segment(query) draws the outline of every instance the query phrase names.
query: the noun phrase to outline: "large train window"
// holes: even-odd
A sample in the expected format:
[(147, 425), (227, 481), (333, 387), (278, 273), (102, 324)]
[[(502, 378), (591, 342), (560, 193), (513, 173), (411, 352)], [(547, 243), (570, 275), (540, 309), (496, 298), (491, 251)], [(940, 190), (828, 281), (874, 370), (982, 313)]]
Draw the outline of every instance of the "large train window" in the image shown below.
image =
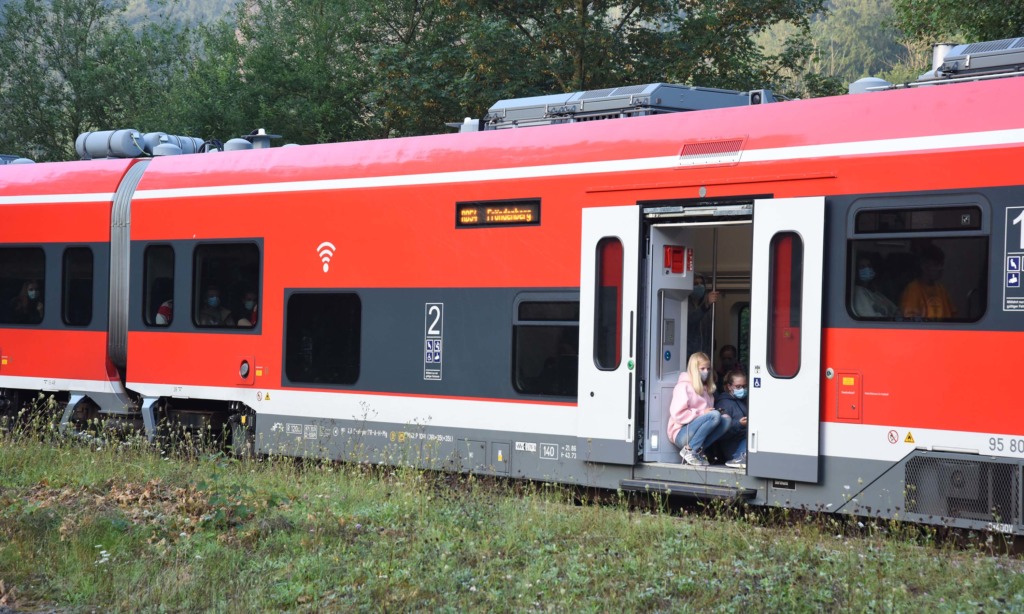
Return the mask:
[(44, 287), (45, 255), (42, 248), (0, 248), (0, 324), (38, 324), (42, 322), (44, 313)]
[(62, 295), (62, 318), (64, 323), (69, 326), (88, 326), (92, 319), (93, 287), (94, 280), (93, 271), (93, 253), (91, 249), (86, 247), (74, 247), (65, 249), (63, 258)]
[(577, 383), (579, 343), (579, 299), (577, 294), (547, 293), (523, 294), (516, 300), (513, 323), (513, 335), (512, 378), (514, 390), (526, 394), (577, 397)]
[(801, 341), (803, 240), (795, 232), (781, 232), (772, 237), (769, 250), (769, 316), (768, 339), (768, 367), (773, 376), (779, 378), (791, 378), (796, 376), (800, 369), (801, 355), (800, 351)]
[(314, 293), (295, 293), (288, 298), (285, 337), (285, 375), (290, 384), (353, 384), (358, 380), (360, 369), (361, 320), (361, 301), (357, 294), (338, 292), (318, 292)]
[(144, 282), (143, 318), (146, 325), (164, 327), (169, 326), (173, 320), (174, 256), (173, 248), (168, 245), (151, 245), (146, 248), (144, 255), (144, 268), (143, 272)]
[(987, 308), (987, 289), (989, 238), (982, 226), (981, 207), (974, 205), (881, 209), (865, 209), (856, 213), (853, 238), (849, 241), (846, 277), (847, 310), (854, 319), (868, 321), (936, 322), (971, 322), (979, 320)]
[(597, 295), (595, 299), (595, 321), (596, 325), (594, 349), (595, 355), (594, 360), (598, 368), (604, 370), (613, 370), (619, 367), (621, 359), (623, 274), (623, 247), (620, 239), (607, 237), (600, 240), (597, 246), (596, 263)]
[(252, 328), (256, 327), (260, 264), (260, 254), (258, 246), (253, 243), (201, 244), (195, 248), (193, 266), (193, 322), (197, 327), (210, 328)]

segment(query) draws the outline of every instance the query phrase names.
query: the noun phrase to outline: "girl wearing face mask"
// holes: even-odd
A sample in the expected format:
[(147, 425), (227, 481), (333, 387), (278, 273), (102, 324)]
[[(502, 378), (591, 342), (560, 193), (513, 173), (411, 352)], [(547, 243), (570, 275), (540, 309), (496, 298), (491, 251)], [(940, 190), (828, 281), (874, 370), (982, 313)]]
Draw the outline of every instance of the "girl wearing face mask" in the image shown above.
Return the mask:
[(33, 280), (24, 283), (20, 293), (11, 302), (12, 319), (14, 323), (29, 324), (36, 324), (41, 322), (43, 317), (43, 306), (40, 285), (37, 281)]
[(722, 395), (718, 398), (717, 405), (722, 414), (729, 417), (731, 423), (729, 428), (722, 437), (720, 444), (728, 460), (725, 464), (730, 467), (737, 468), (746, 468), (748, 410), (747, 403), (747, 380), (745, 374), (737, 369), (726, 374), (724, 381), (725, 390)]
[(870, 258), (860, 257), (857, 263), (856, 280), (853, 292), (852, 309), (855, 316), (866, 318), (887, 318), (896, 316), (898, 312), (897, 306), (883, 294), (879, 291), (876, 281), (876, 271)]
[(681, 450), (680, 455), (685, 463), (696, 466), (705, 466), (709, 465), (705, 452), (709, 446), (723, 436), (732, 420), (714, 409), (714, 399), (715, 385), (709, 357), (700, 351), (690, 355), (686, 372), (681, 373), (673, 392), (669, 413), (668, 436)]

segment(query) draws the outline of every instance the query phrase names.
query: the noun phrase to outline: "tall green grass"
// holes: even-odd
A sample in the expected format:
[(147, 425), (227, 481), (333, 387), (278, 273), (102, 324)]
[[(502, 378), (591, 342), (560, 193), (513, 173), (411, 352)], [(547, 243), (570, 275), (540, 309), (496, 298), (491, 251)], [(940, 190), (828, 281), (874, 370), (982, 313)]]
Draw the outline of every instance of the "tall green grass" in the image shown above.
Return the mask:
[(854, 520), (727, 507), (681, 511), (656, 499), (636, 501), (612, 492), (598, 504), (579, 501), (584, 493), (553, 485), (503, 482), (419, 470), (289, 459), (235, 460), (211, 449), (160, 450), (139, 439), (62, 437), (47, 426), (30, 432), (11, 428), (0, 432), (0, 577), (9, 603), (18, 609), (57, 608), (66, 611), (154, 612), (275, 610), (288, 612), (433, 610), (444, 611), (835, 611), (965, 611), (1024, 610), (1024, 578), (1020, 559), (934, 540), (932, 531), (897, 525), (859, 528)]

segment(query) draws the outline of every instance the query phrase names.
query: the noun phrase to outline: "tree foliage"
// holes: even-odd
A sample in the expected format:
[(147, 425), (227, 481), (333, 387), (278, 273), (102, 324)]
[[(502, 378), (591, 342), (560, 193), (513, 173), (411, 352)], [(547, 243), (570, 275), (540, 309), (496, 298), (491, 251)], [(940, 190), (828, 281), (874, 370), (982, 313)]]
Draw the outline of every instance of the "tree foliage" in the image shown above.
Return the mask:
[[(68, 144), (80, 130), (127, 126), (225, 139), (262, 127), (285, 135), (289, 142), (310, 143), (445, 132), (445, 123), (469, 116), (479, 117), (498, 99), (655, 82), (669, 82), (744, 90), (766, 87), (793, 91), (794, 76), (807, 71), (809, 21), (825, 0), (239, 0), (229, 17), (187, 31), (165, 16), (133, 31), (125, 22), (125, 0), (8, 0), (0, 25), (0, 103), (19, 103), (19, 113), (0, 120), (0, 131), (9, 142), (25, 143), (38, 159), (69, 157)], [(757, 39), (777, 23), (791, 24), (791, 31), (769, 51)], [(815, 83), (812, 73), (802, 83)]]
[(896, 25), (909, 39), (922, 41), (929, 45), (944, 42), (958, 42), (963, 43), (1013, 38), (1024, 36), (1024, 4), (1019, 0), (892, 0)]
[(74, 140), (80, 132), (114, 127), (146, 114), (145, 110), (161, 103), (163, 87), (175, 72), (175, 42), (166, 29), (154, 25), (138, 33), (131, 31), (120, 16), (123, 5), (97, 0), (21, 0), (7, 3), (0, 12), (0, 109), (0, 133), (5, 149), (42, 160), (66, 159), (74, 156)]

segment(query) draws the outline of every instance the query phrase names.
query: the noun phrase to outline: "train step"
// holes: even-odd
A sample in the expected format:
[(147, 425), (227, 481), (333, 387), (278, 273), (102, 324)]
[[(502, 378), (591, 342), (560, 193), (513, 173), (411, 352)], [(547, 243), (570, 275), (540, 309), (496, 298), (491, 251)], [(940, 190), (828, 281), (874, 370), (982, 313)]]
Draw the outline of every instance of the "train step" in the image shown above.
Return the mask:
[(752, 499), (758, 491), (752, 488), (664, 481), (658, 480), (622, 480), (619, 485), (623, 490), (643, 492), (655, 492), (707, 499)]

